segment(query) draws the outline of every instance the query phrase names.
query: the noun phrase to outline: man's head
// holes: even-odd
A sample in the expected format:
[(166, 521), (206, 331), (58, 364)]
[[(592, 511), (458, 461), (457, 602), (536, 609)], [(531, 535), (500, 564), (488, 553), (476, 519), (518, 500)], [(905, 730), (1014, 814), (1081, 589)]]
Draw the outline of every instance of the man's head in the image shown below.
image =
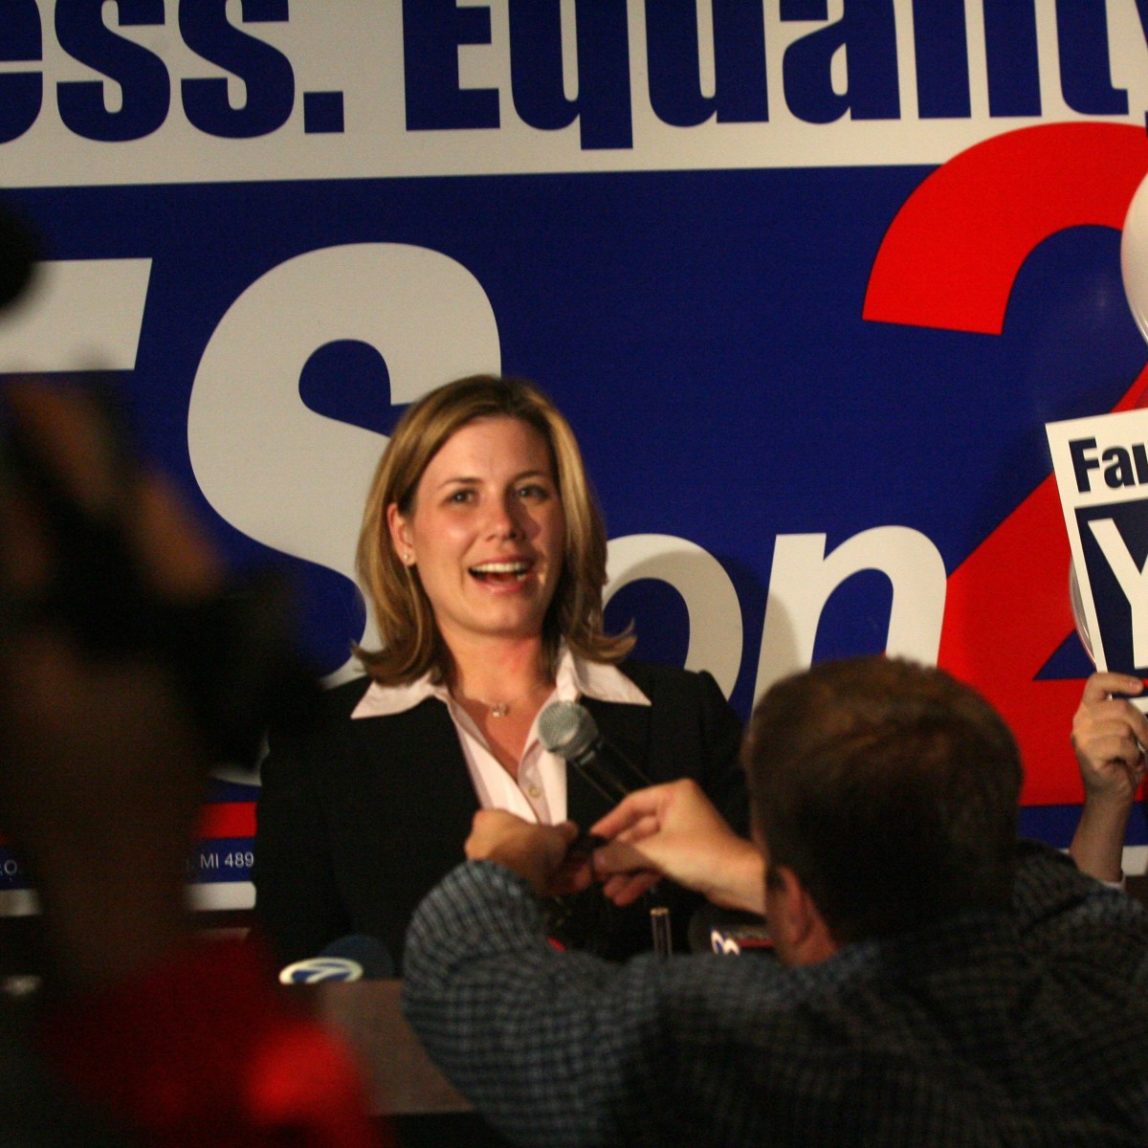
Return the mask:
[(792, 879), (816, 906), (833, 946), (913, 929), (960, 910), (1004, 906), (1010, 895), (1021, 767), (1016, 743), (1000, 717), (980, 696), (942, 671), (882, 656), (826, 663), (775, 684), (756, 705), (743, 752), (758, 833), (767, 855), (767, 888), (776, 894)]

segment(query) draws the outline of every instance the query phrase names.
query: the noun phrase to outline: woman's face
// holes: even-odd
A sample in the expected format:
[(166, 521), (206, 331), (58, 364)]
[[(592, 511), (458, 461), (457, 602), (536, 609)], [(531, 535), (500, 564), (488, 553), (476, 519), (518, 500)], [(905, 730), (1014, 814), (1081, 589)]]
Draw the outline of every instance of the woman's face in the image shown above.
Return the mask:
[(457, 430), (432, 459), (419, 480), (411, 513), (404, 516), (393, 503), (388, 509), (388, 525), (400, 560), (412, 559), (431, 604), (437, 625), (449, 648), (457, 649), (457, 642), (482, 637), (525, 638), (539, 635), (562, 570), (565, 535), (565, 517), (546, 441), (534, 427), (508, 416), (477, 420)]

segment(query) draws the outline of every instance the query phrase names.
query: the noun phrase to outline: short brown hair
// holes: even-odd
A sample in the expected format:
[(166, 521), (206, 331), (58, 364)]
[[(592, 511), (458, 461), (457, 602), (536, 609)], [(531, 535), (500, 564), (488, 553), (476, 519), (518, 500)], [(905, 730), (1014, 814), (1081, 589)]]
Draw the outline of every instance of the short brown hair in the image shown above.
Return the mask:
[(756, 705), (742, 753), (758, 826), (763, 836), (770, 866), (790, 867), (810, 893), (836, 940), (842, 943), (923, 926), (945, 915), (965, 909), (1003, 907), (1010, 898), (1022, 769), (1016, 743), (1002, 719), (982, 697), (941, 670), (876, 655), (825, 663), (773, 685)]
[(481, 418), (511, 417), (539, 431), (548, 446), (566, 523), (563, 569), (543, 625), (543, 639), (551, 670), (563, 639), (573, 651), (593, 661), (619, 662), (634, 644), (629, 632), (611, 637), (603, 631), (602, 593), (606, 580), (607, 541), (603, 520), (587, 477), (575, 434), (565, 418), (538, 386), (521, 379), (479, 374), (448, 383), (428, 393), (405, 412), (382, 456), (368, 494), (358, 547), (357, 566), (360, 581), (372, 607), (383, 647), (378, 651), (355, 649), (370, 676), (384, 685), (411, 682), (431, 670), (444, 677), (449, 671), (449, 656), (434, 621), (433, 610), (415, 570), (403, 564), (394, 548), (387, 522), (387, 508), (394, 503), (403, 515), (412, 512), (419, 481), (433, 457), (459, 429)]

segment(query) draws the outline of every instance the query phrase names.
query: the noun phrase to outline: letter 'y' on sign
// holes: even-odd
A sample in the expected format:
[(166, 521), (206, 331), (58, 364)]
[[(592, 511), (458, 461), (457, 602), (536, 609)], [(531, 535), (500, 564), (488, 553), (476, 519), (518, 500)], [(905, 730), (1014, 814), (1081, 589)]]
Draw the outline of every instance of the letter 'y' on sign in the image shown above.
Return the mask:
[(1135, 666), (1148, 665), (1148, 587), (1143, 566), (1134, 561), (1113, 518), (1089, 520), (1088, 525), (1108, 565), (1127, 601), (1131, 614), (1132, 653)]

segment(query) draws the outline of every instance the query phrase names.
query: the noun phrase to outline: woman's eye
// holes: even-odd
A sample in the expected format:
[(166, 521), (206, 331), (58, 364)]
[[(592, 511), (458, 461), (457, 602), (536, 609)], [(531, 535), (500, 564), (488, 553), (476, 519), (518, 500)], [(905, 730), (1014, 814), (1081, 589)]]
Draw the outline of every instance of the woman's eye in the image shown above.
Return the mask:
[(473, 501), (473, 491), (466, 489), (460, 489), (452, 493), (448, 498), (448, 502), (455, 504), (464, 504)]
[(548, 489), (540, 484), (528, 484), (518, 488), (518, 494), (520, 498), (528, 499), (536, 501), (540, 501), (549, 497), (549, 493)]

